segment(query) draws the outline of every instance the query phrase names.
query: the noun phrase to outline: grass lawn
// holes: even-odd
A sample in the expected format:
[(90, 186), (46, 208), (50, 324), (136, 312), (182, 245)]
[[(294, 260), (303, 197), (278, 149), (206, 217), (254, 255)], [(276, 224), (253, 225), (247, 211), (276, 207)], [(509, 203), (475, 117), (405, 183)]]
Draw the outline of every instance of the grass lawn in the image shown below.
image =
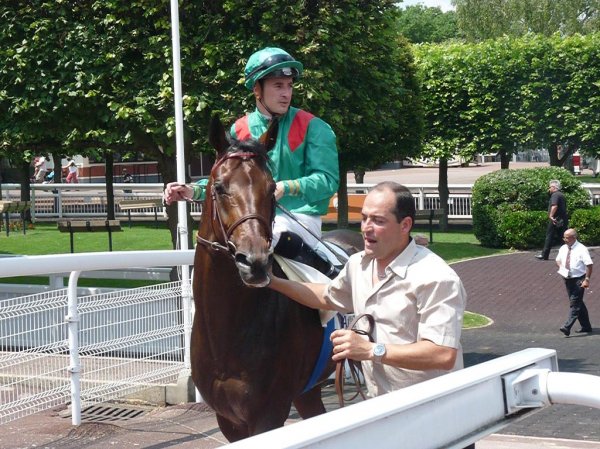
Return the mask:
[[(56, 223), (37, 222), (34, 229), (27, 229), (25, 236), (22, 231), (11, 231), (7, 238), (4, 228), (0, 234), (0, 254), (39, 255), (70, 253), (70, 240), (69, 233), (59, 232)], [(154, 224), (134, 223), (130, 229), (126, 223), (122, 227), (122, 231), (112, 233), (113, 251), (149, 250), (163, 250), (172, 248), (170, 235), (165, 223), (159, 223), (159, 229), (154, 228)], [(82, 232), (74, 234), (74, 249), (75, 253), (109, 251), (108, 232)]]
[(600, 183), (600, 176), (596, 177), (595, 177), (592, 175), (581, 175), (576, 178), (582, 183)]

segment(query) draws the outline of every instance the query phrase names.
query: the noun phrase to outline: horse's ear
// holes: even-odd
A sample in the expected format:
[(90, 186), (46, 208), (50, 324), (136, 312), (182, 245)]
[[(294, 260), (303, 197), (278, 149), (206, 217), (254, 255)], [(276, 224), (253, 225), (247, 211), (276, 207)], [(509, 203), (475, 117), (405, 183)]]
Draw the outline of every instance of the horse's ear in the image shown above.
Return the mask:
[(276, 118), (272, 120), (270, 125), (266, 132), (260, 137), (260, 141), (265, 147), (267, 152), (271, 150), (274, 146), (276, 142), (279, 125), (279, 121)]
[(210, 123), (209, 134), (209, 142), (219, 155), (223, 153), (228, 147), (228, 145), (225, 130), (221, 122), (219, 117), (217, 115), (213, 115)]

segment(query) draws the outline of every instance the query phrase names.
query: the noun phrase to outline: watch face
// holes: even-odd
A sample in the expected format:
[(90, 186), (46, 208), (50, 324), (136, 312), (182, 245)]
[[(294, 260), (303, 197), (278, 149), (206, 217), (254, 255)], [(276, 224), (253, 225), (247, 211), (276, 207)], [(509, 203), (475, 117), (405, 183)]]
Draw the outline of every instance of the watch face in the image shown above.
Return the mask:
[(373, 350), (373, 354), (378, 357), (383, 356), (385, 353), (386, 352), (385, 347), (383, 344), (376, 344)]

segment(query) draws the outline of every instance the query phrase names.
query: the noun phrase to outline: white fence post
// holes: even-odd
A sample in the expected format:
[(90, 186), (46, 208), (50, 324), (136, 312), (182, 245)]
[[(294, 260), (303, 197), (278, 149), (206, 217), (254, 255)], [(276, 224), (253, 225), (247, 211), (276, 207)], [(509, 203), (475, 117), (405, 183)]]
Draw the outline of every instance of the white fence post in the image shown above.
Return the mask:
[(81, 390), (80, 377), (81, 365), (79, 355), (79, 321), (80, 321), (78, 309), (77, 286), (80, 271), (74, 271), (70, 274), (68, 286), (68, 315), (64, 318), (68, 325), (68, 330), (69, 350), (70, 364), (69, 369), (71, 380), (71, 397), (72, 419), (72, 424), (77, 425), (81, 424)]

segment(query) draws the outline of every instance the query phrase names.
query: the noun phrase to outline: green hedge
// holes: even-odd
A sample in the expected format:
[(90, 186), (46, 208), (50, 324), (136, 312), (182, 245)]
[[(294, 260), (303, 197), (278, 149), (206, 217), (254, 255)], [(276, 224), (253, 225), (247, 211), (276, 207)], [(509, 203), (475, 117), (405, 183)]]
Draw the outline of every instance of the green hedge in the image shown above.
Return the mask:
[[(484, 247), (511, 247), (521, 249), (543, 246), (547, 221), (539, 219), (546, 214), (549, 200), (548, 184), (551, 179), (559, 179), (567, 202), (568, 214), (579, 209), (590, 208), (588, 193), (581, 187), (581, 183), (566, 169), (555, 167), (540, 167), (529, 169), (521, 169), (499, 170), (480, 177), (473, 186), (472, 201), (472, 210), (474, 234)], [(528, 214), (524, 212), (539, 212), (536, 214)]]
[(569, 226), (577, 230), (578, 234), (578, 240), (585, 244), (585, 245), (596, 246), (600, 245), (600, 207), (596, 207), (589, 209), (584, 209), (576, 210), (572, 215), (570, 221)]
[(508, 212), (501, 217), (498, 230), (503, 239), (503, 244), (511, 248), (522, 249), (538, 248), (543, 246), (545, 238), (545, 232), (548, 221), (546, 212), (538, 211), (518, 211), (516, 212)]

